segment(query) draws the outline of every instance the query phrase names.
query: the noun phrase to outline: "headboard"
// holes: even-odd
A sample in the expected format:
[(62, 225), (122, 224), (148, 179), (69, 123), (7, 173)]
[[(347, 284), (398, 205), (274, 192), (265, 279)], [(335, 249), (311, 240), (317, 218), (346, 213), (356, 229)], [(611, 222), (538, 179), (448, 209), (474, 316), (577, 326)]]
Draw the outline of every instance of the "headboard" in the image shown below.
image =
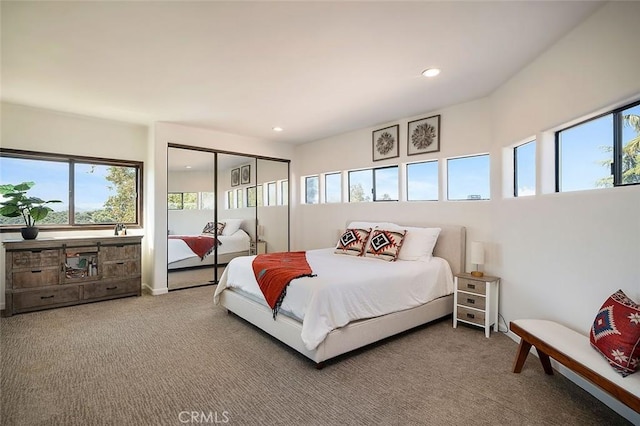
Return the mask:
[[(440, 257), (446, 259), (450, 264), (453, 274), (465, 272), (466, 266), (466, 227), (458, 225), (449, 225), (426, 223), (421, 223), (404, 222), (397, 225), (399, 226), (425, 227), (434, 228), (442, 228), (434, 249), (434, 256)], [(353, 221), (349, 220), (345, 224), (347, 225)], [(382, 222), (381, 220), (368, 222)]]

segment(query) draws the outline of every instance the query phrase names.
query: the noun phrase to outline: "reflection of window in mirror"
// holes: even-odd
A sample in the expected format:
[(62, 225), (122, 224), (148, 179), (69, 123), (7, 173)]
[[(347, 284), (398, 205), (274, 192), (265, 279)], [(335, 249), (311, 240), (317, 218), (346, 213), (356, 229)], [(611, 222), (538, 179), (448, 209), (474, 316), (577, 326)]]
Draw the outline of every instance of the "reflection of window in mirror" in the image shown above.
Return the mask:
[(170, 193), (169, 192), (167, 201), (168, 203), (168, 209), (171, 210), (179, 210), (183, 208), (183, 206), (182, 193)]
[(288, 189), (288, 180), (283, 180), (281, 181), (280, 182), (280, 192), (279, 205), (288, 205), (288, 196), (289, 198)]
[(204, 192), (200, 193), (200, 209), (207, 210), (213, 210), (215, 207), (215, 193), (213, 192)]
[(257, 203), (256, 202), (257, 193), (255, 185), (254, 187), (249, 187), (246, 189), (247, 193), (247, 207), (256, 207)]
[(244, 204), (243, 189), (237, 189), (236, 192), (236, 204), (237, 208), (243, 208), (244, 206)]
[(267, 205), (269, 206), (273, 206), (277, 204), (276, 189), (276, 182), (269, 182), (267, 185)]
[(198, 208), (198, 193), (192, 192), (188, 192), (190, 193), (183, 193), (183, 209), (188, 210), (194, 210)]
[(227, 192), (227, 207), (228, 209), (232, 209), (236, 208), (235, 199), (235, 191), (231, 191), (231, 190)]
[(264, 206), (264, 200), (263, 185), (259, 184), (261, 185), (257, 185), (257, 190), (256, 188), (257, 194), (257, 206)]

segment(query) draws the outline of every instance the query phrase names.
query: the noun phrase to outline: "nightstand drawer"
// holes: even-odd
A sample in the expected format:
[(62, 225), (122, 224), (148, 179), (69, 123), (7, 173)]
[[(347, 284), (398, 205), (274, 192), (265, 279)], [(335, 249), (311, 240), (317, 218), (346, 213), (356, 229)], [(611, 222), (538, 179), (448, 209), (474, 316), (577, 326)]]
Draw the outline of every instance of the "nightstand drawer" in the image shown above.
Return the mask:
[(457, 297), (457, 301), (458, 305), (461, 305), (471, 307), (478, 309), (484, 310), (486, 306), (486, 297), (478, 295), (459, 292)]
[(457, 309), (457, 319), (470, 322), (480, 325), (485, 325), (485, 312), (458, 306)]
[(474, 293), (482, 295), (485, 295), (486, 285), (485, 281), (479, 281), (463, 278), (458, 278), (458, 290)]

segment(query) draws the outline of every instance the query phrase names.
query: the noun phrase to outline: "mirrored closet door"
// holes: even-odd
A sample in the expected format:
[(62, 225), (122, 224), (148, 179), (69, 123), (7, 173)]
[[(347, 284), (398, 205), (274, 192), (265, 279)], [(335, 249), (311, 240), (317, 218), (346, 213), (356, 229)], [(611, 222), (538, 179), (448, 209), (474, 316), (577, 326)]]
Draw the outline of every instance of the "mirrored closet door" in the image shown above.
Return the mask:
[(289, 250), (289, 192), (288, 188), (289, 162), (284, 160), (257, 158), (253, 156), (175, 145), (168, 147), (168, 186), (167, 203), (168, 225), (168, 289), (173, 290), (216, 283), (230, 260), (236, 257), (261, 253)]

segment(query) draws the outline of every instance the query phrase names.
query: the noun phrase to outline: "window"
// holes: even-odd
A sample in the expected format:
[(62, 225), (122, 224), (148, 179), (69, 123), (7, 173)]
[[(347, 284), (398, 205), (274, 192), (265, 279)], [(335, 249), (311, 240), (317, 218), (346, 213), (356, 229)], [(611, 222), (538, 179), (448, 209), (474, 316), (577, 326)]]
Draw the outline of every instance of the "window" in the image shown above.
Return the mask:
[(535, 195), (536, 191), (536, 141), (534, 140), (518, 146), (514, 148), (514, 195), (515, 197)]
[(200, 193), (200, 209), (207, 210), (213, 210), (215, 207), (215, 193), (213, 192), (204, 192)]
[[(142, 225), (142, 201), (139, 195), (142, 184), (142, 162), (104, 159), (6, 149), (0, 151), (0, 184), (15, 184), (31, 181), (36, 183), (26, 195), (48, 200), (59, 200), (63, 202), (48, 205), (53, 209), (46, 218), (36, 224), (52, 229), (71, 226), (99, 228), (111, 227), (115, 223), (125, 223), (129, 225)], [(0, 216), (0, 227), (4, 230), (14, 230), (23, 223), (21, 217), (11, 218)]]
[(398, 166), (391, 166), (381, 168), (352, 171), (348, 172), (349, 186), (349, 202), (391, 201), (398, 201)]
[(636, 102), (568, 128), (556, 132), (556, 192), (575, 191), (640, 183), (640, 102)]
[(398, 166), (392, 166), (390, 167), (378, 168), (373, 170), (374, 182), (374, 201), (398, 201), (399, 197), (398, 196)]
[(273, 206), (277, 205), (276, 183), (277, 182), (271, 182), (267, 183), (267, 205), (269, 206)]
[(348, 173), (349, 185), (349, 202), (368, 202), (372, 201), (373, 187), (373, 174), (371, 169), (365, 169), (367, 170), (351, 171)]
[(407, 201), (438, 201), (438, 160), (432, 161), (407, 164), (406, 168), (407, 176)]
[(456, 158), (447, 160), (447, 186), (448, 200), (486, 200), (490, 199), (490, 163), (488, 154)]
[(319, 176), (309, 176), (305, 178), (305, 204), (317, 204), (319, 201)]
[(333, 173), (325, 174), (325, 203), (338, 203), (342, 202), (341, 173)]

